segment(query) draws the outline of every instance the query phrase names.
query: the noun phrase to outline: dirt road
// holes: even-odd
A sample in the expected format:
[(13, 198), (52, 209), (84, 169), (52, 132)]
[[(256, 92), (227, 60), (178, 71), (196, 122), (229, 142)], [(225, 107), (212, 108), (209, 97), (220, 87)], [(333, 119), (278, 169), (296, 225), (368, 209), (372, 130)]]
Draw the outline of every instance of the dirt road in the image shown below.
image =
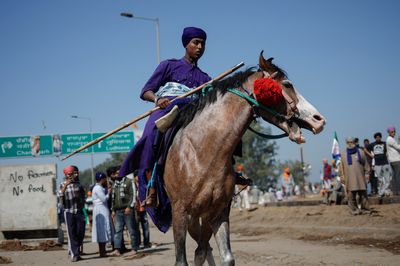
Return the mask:
[[(261, 207), (251, 212), (240, 212), (234, 208), (231, 214), (231, 242), (237, 265), (365, 265), (400, 265), (400, 204), (373, 206), (377, 212), (371, 215), (351, 216), (348, 211), (346, 206), (327, 206), (323, 205), (308, 207)], [(97, 258), (97, 245), (89, 242), (89, 237), (84, 245), (85, 259), (74, 264), (79, 265), (174, 265), (174, 249), (172, 231), (164, 235), (151, 226), (151, 240), (159, 245), (155, 248), (143, 250), (135, 257), (119, 257)], [(72, 264), (68, 259), (66, 250), (48, 251), (10, 251), (0, 250), (0, 257), (9, 258), (13, 261), (12, 265), (67, 265)], [(188, 236), (187, 250), (189, 264), (193, 266), (193, 256), (196, 245)], [(219, 265), (219, 253), (212, 238), (212, 244), (217, 265)]]

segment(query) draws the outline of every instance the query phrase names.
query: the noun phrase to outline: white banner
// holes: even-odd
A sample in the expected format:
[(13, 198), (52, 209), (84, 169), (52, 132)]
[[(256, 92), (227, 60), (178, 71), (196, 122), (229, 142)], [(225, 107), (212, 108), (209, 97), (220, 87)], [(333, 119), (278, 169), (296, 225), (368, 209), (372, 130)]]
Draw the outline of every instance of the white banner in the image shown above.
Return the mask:
[(0, 166), (0, 231), (38, 230), (49, 229), (57, 229), (57, 200), (55, 192), (56, 190), (56, 164), (42, 164), (40, 165), (24, 165)]

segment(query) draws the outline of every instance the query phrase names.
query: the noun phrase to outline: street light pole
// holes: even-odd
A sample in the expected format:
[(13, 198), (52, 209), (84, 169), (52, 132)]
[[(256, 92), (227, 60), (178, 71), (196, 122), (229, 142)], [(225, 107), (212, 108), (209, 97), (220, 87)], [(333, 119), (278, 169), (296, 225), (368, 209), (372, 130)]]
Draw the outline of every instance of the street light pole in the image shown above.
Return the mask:
[(157, 18), (151, 18), (134, 16), (133, 14), (124, 12), (119, 15), (130, 18), (144, 20), (151, 21), (155, 22), (156, 28), (156, 32), (157, 50), (157, 62), (159, 65), (160, 61), (160, 34), (159, 23), (159, 19)]
[[(94, 140), (93, 139), (92, 124), (92, 119), (89, 117), (83, 117), (75, 115), (71, 115), (71, 118), (78, 119), (88, 120), (89, 122), (89, 127), (91, 139), (90, 141)], [(91, 174), (92, 184), (96, 183), (95, 182), (94, 167), (94, 161), (93, 157), (94, 153), (93, 151), (93, 147), (91, 147)]]

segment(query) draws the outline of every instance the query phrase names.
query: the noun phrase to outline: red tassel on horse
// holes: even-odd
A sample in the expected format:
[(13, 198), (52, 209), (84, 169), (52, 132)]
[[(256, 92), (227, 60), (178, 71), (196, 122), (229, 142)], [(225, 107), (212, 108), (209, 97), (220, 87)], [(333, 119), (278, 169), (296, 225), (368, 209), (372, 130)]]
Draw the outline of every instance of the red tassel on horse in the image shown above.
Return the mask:
[(283, 99), (282, 90), (280, 86), (274, 79), (270, 78), (263, 78), (255, 80), (254, 85), (254, 93), (257, 101), (265, 106), (271, 106), (276, 105)]

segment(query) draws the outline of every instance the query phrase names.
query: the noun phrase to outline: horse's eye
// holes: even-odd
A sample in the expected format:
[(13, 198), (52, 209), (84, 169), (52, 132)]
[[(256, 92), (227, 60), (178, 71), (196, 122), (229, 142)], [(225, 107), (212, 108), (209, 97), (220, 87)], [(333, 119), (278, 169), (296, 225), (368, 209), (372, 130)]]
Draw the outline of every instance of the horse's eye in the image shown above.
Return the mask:
[(293, 89), (293, 84), (292, 86), (291, 82), (287, 81), (285, 81), (281, 83), (285, 86), (285, 87), (289, 89)]

